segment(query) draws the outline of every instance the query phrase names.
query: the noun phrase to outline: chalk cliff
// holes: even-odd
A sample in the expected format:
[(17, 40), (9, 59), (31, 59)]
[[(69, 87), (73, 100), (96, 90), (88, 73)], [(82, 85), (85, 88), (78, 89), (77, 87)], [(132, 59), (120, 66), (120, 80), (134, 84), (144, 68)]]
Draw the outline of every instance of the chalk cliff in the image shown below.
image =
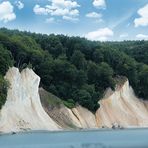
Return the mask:
[(41, 104), (39, 95), (38, 90), (40, 79), (31, 69), (25, 69), (20, 73), (18, 69), (13, 67), (14, 68), (10, 68), (5, 77), (9, 82), (10, 84), (10, 88), (8, 89), (7, 100), (0, 113), (0, 131), (3, 132), (19, 131), (26, 130), (55, 130), (59, 129), (59, 127), (47, 114), (44, 110)]
[(87, 128), (97, 128), (97, 125), (95, 115), (92, 113), (87, 109), (79, 105), (72, 109), (67, 108), (58, 98), (46, 91), (42, 88), (40, 88), (39, 92), (41, 99), (42, 104), (44, 108), (51, 118), (59, 125), (64, 129), (70, 129)]
[[(101, 99), (98, 103), (100, 104), (100, 108), (96, 111), (95, 115), (88, 110), (81, 106), (78, 106), (72, 109), (69, 109), (63, 105), (49, 109), (47, 106), (45, 107), (47, 112), (50, 116), (55, 121), (65, 129), (74, 128), (99, 128), (106, 127), (110, 128), (114, 126), (127, 127), (148, 127), (148, 102), (146, 101), (141, 100), (136, 97), (132, 88), (129, 84), (129, 82), (126, 78), (126, 80), (116, 87), (115, 92), (110, 89), (107, 90), (103, 99)], [(42, 99), (42, 94), (41, 96), (41, 101)]]
[(132, 88), (129, 84), (129, 82), (127, 79), (124, 84), (116, 88), (115, 92), (113, 92), (110, 90), (108, 90), (105, 96), (99, 103), (100, 103), (100, 107), (96, 113), (96, 119), (98, 127), (104, 126), (111, 127), (112, 127), (113, 124), (117, 124), (122, 126), (125, 127), (148, 127), (148, 102), (146, 101), (141, 100), (136, 97)]
[[(133, 90), (130, 86), (127, 79), (122, 85), (118, 85), (115, 91), (108, 89), (103, 99), (99, 100), (100, 107), (95, 114), (91, 113), (90, 111), (79, 105), (72, 109), (67, 108), (62, 102), (52, 95), (49, 98), (48, 94), (50, 94), (42, 88), (38, 89), (39, 85), (40, 79), (31, 69), (25, 69), (21, 72), (16, 68), (12, 67), (14, 68), (10, 68), (5, 77), (10, 83), (10, 88), (8, 89), (7, 100), (5, 104), (0, 112), (0, 131), (3, 132), (21, 131), (28, 130), (57, 130), (64, 129), (95, 128), (107, 127), (111, 128), (114, 124), (119, 125), (125, 127), (148, 127), (148, 102), (138, 99), (135, 95)], [(41, 102), (39, 101), (41, 97)]]

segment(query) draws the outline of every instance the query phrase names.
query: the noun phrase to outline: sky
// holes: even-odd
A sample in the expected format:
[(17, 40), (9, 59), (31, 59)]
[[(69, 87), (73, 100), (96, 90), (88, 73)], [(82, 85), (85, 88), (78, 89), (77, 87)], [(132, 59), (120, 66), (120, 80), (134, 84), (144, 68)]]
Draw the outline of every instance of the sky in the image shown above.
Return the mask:
[(0, 0), (0, 27), (5, 27), (11, 29), (16, 29), (39, 33), (48, 34), (54, 33), (55, 34), (62, 34), (70, 36), (79, 36), (84, 37), (90, 40), (105, 41), (111, 41), (134, 40), (148, 40), (148, 0)]

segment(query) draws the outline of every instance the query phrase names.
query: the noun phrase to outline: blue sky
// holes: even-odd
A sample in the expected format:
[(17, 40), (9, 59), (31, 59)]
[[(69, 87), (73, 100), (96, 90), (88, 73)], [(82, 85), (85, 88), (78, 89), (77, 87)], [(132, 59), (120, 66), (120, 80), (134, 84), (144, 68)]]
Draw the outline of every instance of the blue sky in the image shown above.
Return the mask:
[(27, 31), (50, 34), (52, 33), (59, 34), (63, 34), (71, 36), (80, 36), (85, 37), (91, 40), (98, 40), (102, 41), (111, 40), (139, 40), (143, 39), (148, 40), (148, 0), (0, 0), (0, 27), (6, 27), (12, 29), (27, 30)]

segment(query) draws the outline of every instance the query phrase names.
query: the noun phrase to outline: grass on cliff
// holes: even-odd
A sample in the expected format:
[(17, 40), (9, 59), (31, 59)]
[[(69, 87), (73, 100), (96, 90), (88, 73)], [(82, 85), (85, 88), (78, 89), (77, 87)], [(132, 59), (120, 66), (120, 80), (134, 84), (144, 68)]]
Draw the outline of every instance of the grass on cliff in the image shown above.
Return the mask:
[(62, 100), (54, 95), (52, 93), (48, 92), (42, 88), (40, 88), (39, 92), (42, 104), (46, 107), (50, 107), (48, 106), (53, 107), (57, 106), (55, 107), (57, 107), (61, 105), (62, 104), (63, 104)]

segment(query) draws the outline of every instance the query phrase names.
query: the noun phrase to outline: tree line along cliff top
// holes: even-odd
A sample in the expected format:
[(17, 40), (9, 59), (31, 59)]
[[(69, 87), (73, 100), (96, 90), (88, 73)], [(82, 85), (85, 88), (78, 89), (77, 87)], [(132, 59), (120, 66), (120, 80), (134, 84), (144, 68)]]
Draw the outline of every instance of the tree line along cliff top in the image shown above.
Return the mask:
[(9, 67), (14, 66), (18, 67), (20, 71), (26, 67), (32, 68), (40, 77), (41, 79), (40, 87), (42, 87), (56, 96), (62, 99), (67, 106), (72, 107), (76, 105), (77, 103), (87, 108), (93, 112), (99, 108), (98, 100), (102, 98), (104, 93), (106, 89), (110, 87), (114, 90), (117, 82), (116, 79), (117, 77), (122, 76), (127, 77), (137, 96), (144, 99), (148, 99), (148, 41), (134, 41), (112, 42), (102, 42), (90, 41), (84, 38), (76, 37), (70, 37), (62, 35), (58, 35), (50, 34), (52, 35), (39, 34), (27, 32), (23, 32), (16, 30), (9, 30), (5, 28), (1, 28), (0, 31), (0, 106), (4, 104), (7, 92), (8, 82), (4, 81), (4, 77)]

